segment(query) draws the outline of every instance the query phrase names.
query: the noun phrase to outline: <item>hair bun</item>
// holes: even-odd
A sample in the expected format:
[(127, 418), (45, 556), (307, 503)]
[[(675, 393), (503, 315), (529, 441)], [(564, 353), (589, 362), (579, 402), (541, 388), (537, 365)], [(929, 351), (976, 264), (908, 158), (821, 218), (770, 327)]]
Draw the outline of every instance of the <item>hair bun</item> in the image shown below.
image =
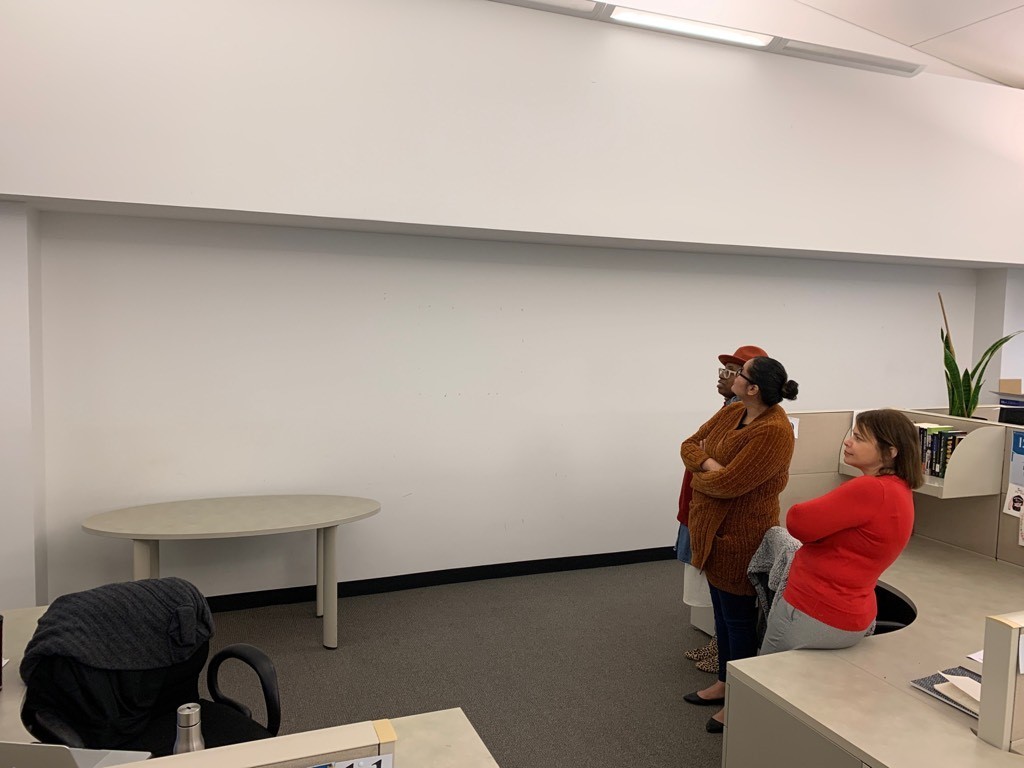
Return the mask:
[(787, 380), (780, 390), (783, 397), (788, 400), (795, 400), (798, 394), (799, 386), (797, 382), (792, 380)]

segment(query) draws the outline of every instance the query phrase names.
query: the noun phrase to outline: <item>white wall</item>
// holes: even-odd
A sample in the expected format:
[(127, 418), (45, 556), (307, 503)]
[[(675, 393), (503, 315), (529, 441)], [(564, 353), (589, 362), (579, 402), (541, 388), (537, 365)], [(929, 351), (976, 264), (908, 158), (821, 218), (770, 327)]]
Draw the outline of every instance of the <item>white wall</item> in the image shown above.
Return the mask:
[[(995, 341), (1004, 336), (1024, 329), (1024, 268), (999, 268), (977, 270), (976, 309), (975, 313), (973, 346), (979, 355)], [(998, 397), (995, 393), (1000, 378), (1024, 378), (1024, 333), (1008, 342), (992, 358), (986, 371), (980, 403), (998, 403)], [(961, 356), (958, 351), (958, 357), (961, 366), (973, 366), (978, 360)]]
[(39, 329), (38, 325), (39, 253), (36, 237), (36, 217), (21, 204), (0, 203), (0, 587), (0, 609), (36, 604), (37, 566), (43, 567), (45, 559), (37, 559), (37, 542), (42, 546), (43, 538), (37, 535), (36, 523), (43, 520), (41, 459), (42, 445), (42, 390), (39, 372)]
[[(1024, 329), (1024, 268), (1012, 268), (1007, 270), (1005, 303), (1004, 334)], [(1024, 378), (1024, 333), (1003, 347), (1001, 359), (1000, 378)]]
[[(126, 505), (211, 495), (300, 492), (363, 495), (381, 500), (381, 514), (343, 529), (339, 547), (342, 580), (499, 562), (663, 546), (672, 543), (680, 467), (678, 444), (720, 404), (714, 391), (718, 354), (747, 343), (761, 344), (785, 363), (803, 389), (794, 409), (943, 403), (936, 289), (943, 291), (957, 333), (969, 343), (974, 306), (974, 273), (966, 270), (572, 248), (206, 223), (52, 214), (41, 218), (50, 595), (129, 575), (129, 544), (84, 535), (78, 525), (89, 514)], [(188, 575), (211, 595), (312, 583), (311, 534), (248, 541), (171, 543), (164, 550), (165, 573)]]
[[(386, 511), (345, 531), (340, 551), (345, 580), (500, 561), (664, 545), (671, 540), (678, 441), (714, 409), (714, 355), (743, 343), (760, 342), (788, 363), (805, 390), (803, 408), (944, 402), (934, 292), (944, 291), (961, 354), (969, 354), (975, 303), (974, 272), (746, 256), (718, 257), (50, 214), (43, 216), (41, 302), (36, 300), (30, 211), (23, 212), (0, 267), (12, 280), (10, 369), (16, 430), (30, 429), (2, 471), (20, 480), (8, 530), (37, 529), (37, 584), (50, 596), (128, 574), (126, 544), (84, 537), (78, 526), (86, 514), (129, 504), (219, 493), (340, 492), (380, 497)], [(87, 201), (178, 206), (183, 218), (263, 212), (359, 221), (592, 237), (1001, 265), (1022, 265), (1017, 210), (1024, 188), (1024, 93), (932, 75), (906, 80), (576, 20), (477, 0), (281, 0), (155, 3), (0, 0), (0, 100), (0, 197), (23, 198), (44, 209)], [(312, 583), (307, 546), (291, 540), (171, 545), (163, 561), (213, 594)], [(43, 371), (25, 350), (40, 349), (31, 313), (41, 313)], [(29, 569), (0, 561), (4, 589)]]
[(1024, 92), (931, 74), (904, 79), (542, 13), (482, 0), (238, 0), (157, 2), (49, 0), (1, 0), (0, 55), (4, 116), (0, 124), (0, 195), (141, 203), (499, 230), (1014, 264), (1024, 264), (1017, 223), (1024, 182)]
[[(966, 356), (959, 349), (960, 340), (954, 333), (953, 340), (957, 359), (961, 372), (965, 367), (972, 370), (978, 361), (978, 357), (994, 342), (1008, 333), (1005, 329), (1008, 294), (1008, 269), (984, 269), (977, 272), (976, 303), (973, 333), (973, 348), (977, 351), (977, 355)], [(986, 370), (985, 385), (979, 397), (979, 403), (990, 404), (998, 402), (998, 398), (992, 392), (998, 381), (1004, 347), (993, 356)]]

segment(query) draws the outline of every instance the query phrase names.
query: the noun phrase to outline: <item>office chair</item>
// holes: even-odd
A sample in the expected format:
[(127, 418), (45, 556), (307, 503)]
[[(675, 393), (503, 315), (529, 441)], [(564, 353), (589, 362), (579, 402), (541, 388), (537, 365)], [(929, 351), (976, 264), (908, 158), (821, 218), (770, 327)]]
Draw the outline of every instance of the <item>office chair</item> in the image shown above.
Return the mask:
[[(43, 615), (27, 648), (19, 671), (28, 689), (20, 714), (26, 729), (39, 741), (86, 748), (144, 750), (159, 756), (172, 754), (176, 731), (176, 710), (182, 703), (197, 702), (201, 705), (202, 732), (207, 748), (277, 736), (280, 725), (280, 703), (276, 671), (270, 659), (256, 647), (244, 644), (230, 645), (213, 656), (207, 671), (207, 686), (213, 700), (200, 699), (197, 681), (209, 654), (209, 641), (214, 629), (208, 602), (193, 584), (178, 578), (162, 578), (107, 585), (57, 598)], [(259, 680), (268, 716), (265, 728), (253, 719), (249, 708), (223, 694), (217, 681), (221, 666), (227, 659), (238, 659), (253, 669)]]

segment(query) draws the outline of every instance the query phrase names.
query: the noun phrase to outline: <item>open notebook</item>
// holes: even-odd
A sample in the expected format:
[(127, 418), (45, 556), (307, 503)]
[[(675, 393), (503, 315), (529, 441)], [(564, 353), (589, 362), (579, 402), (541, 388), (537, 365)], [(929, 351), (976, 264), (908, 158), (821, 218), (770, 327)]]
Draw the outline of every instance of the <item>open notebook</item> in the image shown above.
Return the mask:
[(31, 743), (0, 742), (0, 768), (102, 768), (145, 760), (150, 757), (150, 752), (140, 751), (72, 749), (65, 746)]

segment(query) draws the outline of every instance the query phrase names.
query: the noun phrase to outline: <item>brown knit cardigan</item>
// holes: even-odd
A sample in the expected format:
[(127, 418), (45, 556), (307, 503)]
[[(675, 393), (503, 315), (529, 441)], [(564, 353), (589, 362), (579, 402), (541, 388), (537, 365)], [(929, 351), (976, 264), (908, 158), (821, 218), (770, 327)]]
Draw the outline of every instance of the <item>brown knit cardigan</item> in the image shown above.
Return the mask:
[[(737, 402), (720, 410), (693, 435), (681, 444), (680, 452), (685, 465), (693, 474), (693, 495), (689, 510), (689, 526), (693, 551), (692, 564), (705, 572), (710, 584), (723, 591), (740, 595), (754, 595), (755, 591), (747, 575), (747, 566), (767, 530), (780, 523), (779, 495), (788, 482), (788, 471), (794, 448), (793, 430), (785, 412), (779, 405), (774, 405), (741, 430), (736, 429), (745, 414), (745, 405)], [(710, 457), (724, 465), (724, 470), (703, 471), (700, 466)]]

